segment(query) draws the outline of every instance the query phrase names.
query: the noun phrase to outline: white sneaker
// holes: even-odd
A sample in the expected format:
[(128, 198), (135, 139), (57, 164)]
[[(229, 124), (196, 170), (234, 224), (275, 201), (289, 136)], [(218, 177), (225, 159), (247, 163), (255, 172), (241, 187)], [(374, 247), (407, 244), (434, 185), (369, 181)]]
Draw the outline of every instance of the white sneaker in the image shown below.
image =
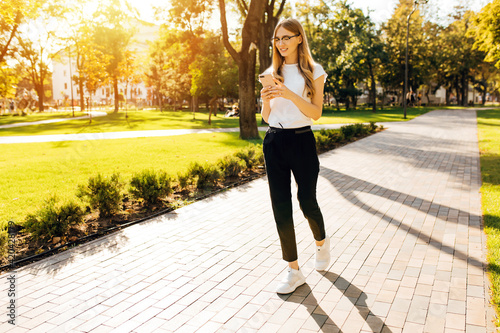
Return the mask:
[(330, 236), (326, 235), (324, 244), (321, 246), (316, 246), (317, 250), (315, 256), (315, 267), (317, 271), (323, 271), (327, 269), (330, 263), (331, 258), (330, 249)]
[(284, 278), (278, 286), (276, 292), (279, 294), (287, 294), (291, 293), (296, 290), (299, 286), (303, 285), (306, 281), (304, 276), (300, 270), (296, 270), (289, 267)]

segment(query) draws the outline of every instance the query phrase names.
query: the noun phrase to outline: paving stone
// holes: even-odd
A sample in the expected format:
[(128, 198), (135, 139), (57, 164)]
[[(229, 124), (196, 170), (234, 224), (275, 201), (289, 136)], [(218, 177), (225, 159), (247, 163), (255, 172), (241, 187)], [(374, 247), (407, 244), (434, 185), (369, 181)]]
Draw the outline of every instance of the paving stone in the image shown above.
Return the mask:
[(262, 178), (59, 254), (19, 269), (18, 327), (0, 326), (0, 331), (77, 331), (237, 332), (423, 332), (492, 332), (493, 312), (489, 305), (488, 281), (485, 272), (485, 237), (481, 226), (480, 175), (476, 117), (474, 110), (447, 110), (430, 112), (409, 122), (386, 124), (385, 131), (321, 155), (321, 170), (318, 182), (318, 200), (325, 219), (325, 227), (332, 240), (332, 262), (327, 272), (315, 272), (313, 263), (315, 247), (309, 227), (300, 210), (295, 192), (293, 209), (299, 258), (307, 283), (290, 295), (278, 295), (273, 291), (285, 270), (272, 213), (266, 179)]

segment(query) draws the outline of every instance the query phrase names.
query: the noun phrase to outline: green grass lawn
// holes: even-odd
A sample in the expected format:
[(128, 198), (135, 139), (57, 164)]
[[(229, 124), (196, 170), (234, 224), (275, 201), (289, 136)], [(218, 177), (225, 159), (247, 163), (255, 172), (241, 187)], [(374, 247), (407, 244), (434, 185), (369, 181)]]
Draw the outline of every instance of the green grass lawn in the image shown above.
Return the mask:
[[(33, 113), (23, 116), (16, 115), (6, 114), (0, 116), (0, 125), (7, 125), (17, 123), (24, 123), (55, 119), (62, 118), (67, 118), (69, 119), (73, 117), (73, 113), (70, 111), (60, 112), (51, 112), (37, 113)], [(86, 114), (82, 112), (75, 111), (75, 117), (85, 116)]]
[(150, 168), (165, 170), (169, 175), (176, 176), (179, 171), (185, 170), (192, 161), (204, 162), (202, 161), (214, 162), (218, 159), (253, 143), (261, 143), (261, 140), (247, 141), (238, 139), (239, 133), (215, 133), (164, 137), (111, 140), (76, 141), (0, 145), (0, 185), (0, 226), (10, 221), (22, 222), (27, 214), (37, 209), (46, 199), (55, 194), (61, 199), (74, 199), (77, 185), (86, 183), (90, 176), (94, 176), (99, 172), (106, 176), (118, 171), (127, 182), (134, 173)]
[[(225, 118), (219, 113), (217, 117), (212, 116), (212, 125), (208, 125), (208, 112), (197, 112), (194, 120), (192, 112), (182, 111), (167, 111), (163, 112), (152, 110), (141, 110), (139, 111), (121, 111), (118, 113), (108, 113), (108, 115), (103, 117), (93, 117), (91, 124), (88, 119), (72, 120), (62, 122), (12, 128), (0, 129), (0, 136), (14, 136), (37, 135), (62, 134), (91, 133), (129, 131), (150, 130), (179, 129), (212, 128), (216, 128), (239, 127), (239, 120), (236, 118)], [(9, 118), (17, 119), (22, 118), (27, 119), (31, 118), (34, 121), (42, 120), (39, 113), (23, 117), (0, 117), (0, 125)], [(49, 119), (54, 118), (62, 118), (51, 114)], [(258, 121), (260, 124), (260, 115), (258, 115)]]
[[(403, 108), (399, 107), (386, 107), (382, 110), (378, 109), (375, 113), (369, 108), (363, 107), (356, 110), (351, 110), (347, 111), (342, 109), (338, 111), (334, 108), (328, 107), (324, 107), (323, 115), (316, 124), (347, 123), (371, 122), (369, 121), (380, 122), (405, 121)], [(443, 107), (413, 107), (411, 108), (407, 108), (407, 121), (433, 110), (445, 108)]]
[[(208, 113), (205, 109), (196, 113), (193, 120), (193, 113), (188, 111), (166, 111), (152, 110), (126, 111), (122, 110), (118, 113), (111, 113), (103, 117), (94, 117), (91, 124), (87, 119), (77, 120), (70, 120), (62, 122), (4, 129), (0, 129), (0, 136), (16, 136), (62, 134), (91, 133), (127, 131), (178, 129), (223, 128), (233, 127), (239, 127), (239, 118), (224, 118), (222, 112), (216, 117), (212, 116), (212, 124), (208, 126)], [(374, 113), (370, 109), (364, 108), (346, 111), (342, 109), (338, 111), (330, 107), (324, 107), (323, 115), (316, 124), (346, 123), (403, 121), (403, 108), (387, 107)], [(66, 113), (46, 113), (40, 114), (34, 113), (25, 117), (15, 116), (0, 116), (0, 125), (18, 122), (25, 122), (59, 118), (71, 118), (72, 112)], [(416, 107), (407, 109), (407, 120), (410, 120), (429, 111), (444, 107)], [(261, 115), (257, 114), (257, 125), (261, 125)]]
[[(492, 287), (493, 297), (493, 303), (497, 310), (497, 314), (500, 314), (500, 111), (496, 110), (480, 110), (478, 114), (479, 146), (481, 153), (480, 159), (481, 163), (482, 185), (481, 189), (482, 199), (482, 210), (484, 218), (484, 229), (487, 235), (487, 241), (489, 270)], [(497, 319), (497, 325), (500, 325), (500, 320)]]

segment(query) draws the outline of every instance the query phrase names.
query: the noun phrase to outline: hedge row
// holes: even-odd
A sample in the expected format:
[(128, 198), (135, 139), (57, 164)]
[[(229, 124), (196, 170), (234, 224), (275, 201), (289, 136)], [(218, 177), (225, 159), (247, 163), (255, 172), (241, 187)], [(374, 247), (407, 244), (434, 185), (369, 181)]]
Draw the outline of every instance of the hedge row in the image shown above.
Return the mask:
[(180, 174), (176, 177), (171, 176), (162, 170), (144, 170), (133, 175), (128, 184), (116, 173), (106, 177), (100, 173), (90, 178), (86, 184), (78, 186), (76, 196), (81, 202), (73, 201), (59, 203), (55, 195), (44, 202), (43, 208), (34, 213), (27, 216), (24, 225), (25, 230), (36, 240), (48, 240), (54, 237), (64, 237), (68, 232), (70, 227), (84, 222), (85, 208), (82, 207), (82, 202), (87, 206), (86, 211), (97, 211), (100, 217), (110, 217), (116, 215), (122, 210), (124, 197), (129, 196), (142, 202), (146, 206), (158, 203), (176, 190), (181, 191), (187, 191), (193, 186), (200, 190), (205, 190), (213, 188), (219, 183), (230, 177), (238, 177), (242, 172), (255, 166), (264, 164), (263, 155), (259, 146), (253, 145), (242, 150), (233, 155), (223, 157), (214, 165), (206, 163), (202, 164), (195, 162), (190, 165), (186, 173)]

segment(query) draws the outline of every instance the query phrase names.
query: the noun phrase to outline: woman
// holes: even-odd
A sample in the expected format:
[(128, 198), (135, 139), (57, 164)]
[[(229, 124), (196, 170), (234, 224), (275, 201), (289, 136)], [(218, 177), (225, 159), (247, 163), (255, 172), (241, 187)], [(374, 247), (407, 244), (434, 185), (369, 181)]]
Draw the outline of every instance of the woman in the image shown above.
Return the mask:
[(290, 184), (292, 172), (297, 184), (300, 207), (311, 228), (317, 246), (315, 268), (319, 271), (327, 269), (330, 262), (330, 239), (325, 232), (323, 217), (316, 199), (316, 187), (319, 171), (319, 161), (317, 155), (314, 136), (310, 127), (314, 121), (321, 117), (322, 111), (324, 83), (327, 75), (321, 66), (313, 61), (303, 28), (296, 19), (285, 19), (276, 26), (273, 39), (273, 65), (262, 74), (272, 74), (275, 85), (266, 86), (260, 91), (263, 101), (262, 116), (270, 126), (266, 134), (263, 146), (273, 211), (281, 244), (283, 259), (288, 262), (289, 267), (283, 280), (278, 286), (277, 293), (284, 294), (290, 293), (305, 282), (305, 278), (299, 268), (296, 242), (292, 214), (291, 188)]

